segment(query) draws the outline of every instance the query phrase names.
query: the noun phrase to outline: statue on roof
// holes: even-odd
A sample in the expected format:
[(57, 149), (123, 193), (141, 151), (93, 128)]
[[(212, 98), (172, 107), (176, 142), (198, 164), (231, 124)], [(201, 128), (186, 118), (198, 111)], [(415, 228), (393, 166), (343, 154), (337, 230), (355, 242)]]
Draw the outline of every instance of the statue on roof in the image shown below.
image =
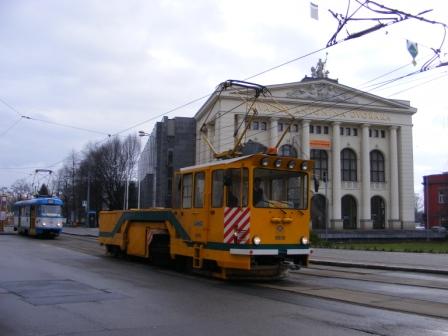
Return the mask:
[(329, 71), (324, 69), (327, 61), (327, 59), (324, 60), (326, 61), (322, 61), (320, 58), (317, 64), (316, 67), (311, 67), (311, 77), (314, 78), (319, 79), (324, 78), (328, 78)]

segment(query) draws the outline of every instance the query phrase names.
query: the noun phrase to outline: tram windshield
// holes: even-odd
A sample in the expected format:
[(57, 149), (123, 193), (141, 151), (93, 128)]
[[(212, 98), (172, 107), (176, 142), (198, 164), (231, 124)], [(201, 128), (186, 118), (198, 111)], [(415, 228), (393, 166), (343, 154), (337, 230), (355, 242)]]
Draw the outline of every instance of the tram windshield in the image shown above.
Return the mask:
[(253, 193), (253, 205), (258, 208), (278, 208), (301, 209), (307, 208), (307, 203), (308, 199), (307, 194), (307, 175), (301, 172), (295, 171), (284, 171), (280, 170), (259, 168), (254, 170)]
[(41, 216), (55, 217), (60, 216), (61, 216), (61, 206), (59, 205), (41, 205), (40, 208), (40, 212)]

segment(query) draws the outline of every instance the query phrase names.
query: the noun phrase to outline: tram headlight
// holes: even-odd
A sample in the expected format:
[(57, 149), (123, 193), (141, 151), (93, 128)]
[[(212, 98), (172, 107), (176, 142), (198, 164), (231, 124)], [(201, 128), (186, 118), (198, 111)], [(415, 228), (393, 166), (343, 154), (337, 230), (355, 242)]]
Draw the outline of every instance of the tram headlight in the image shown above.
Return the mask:
[(275, 159), (274, 165), (276, 168), (280, 168), (282, 161), (281, 159), (277, 159), (276, 161)]
[(308, 168), (308, 162), (302, 162), (301, 167), (301, 169), (306, 171)]
[(294, 169), (296, 164), (297, 163), (293, 160), (292, 160), (288, 162), (288, 165), (287, 165), (289, 169)]
[(307, 237), (303, 236), (302, 238), (301, 236), (300, 243), (306, 245), (309, 243), (307, 242), (309, 242)]
[(256, 245), (260, 245), (261, 241), (261, 238), (258, 236), (254, 236), (252, 239), (253, 244)]
[(260, 162), (261, 166), (265, 167), (269, 165), (269, 158), (266, 157), (262, 159), (261, 160)]

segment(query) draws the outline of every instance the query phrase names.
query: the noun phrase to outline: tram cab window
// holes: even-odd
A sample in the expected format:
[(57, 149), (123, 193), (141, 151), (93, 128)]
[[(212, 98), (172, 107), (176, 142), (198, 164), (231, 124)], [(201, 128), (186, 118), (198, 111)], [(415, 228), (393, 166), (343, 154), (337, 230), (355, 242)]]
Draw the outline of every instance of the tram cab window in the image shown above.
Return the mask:
[(60, 205), (41, 205), (40, 208), (40, 215), (43, 216), (49, 217), (53, 216), (56, 217), (61, 215), (61, 210), (62, 210)]
[[(284, 171), (260, 168), (254, 170), (254, 179), (253, 183), (254, 187), (253, 198), (253, 205), (258, 208), (279, 208), (302, 209), (306, 209), (308, 200), (306, 191), (307, 189), (307, 175), (297, 171)], [(255, 188), (259, 188), (263, 191), (262, 198), (259, 197), (260, 191), (255, 192)]]
[(205, 176), (204, 172), (199, 172), (195, 174), (195, 179), (194, 184), (195, 188), (194, 197), (194, 208), (202, 208), (204, 205), (204, 198), (205, 180)]
[(192, 186), (193, 182), (192, 173), (183, 175), (182, 192), (182, 208), (191, 208), (192, 206), (192, 193), (193, 189)]

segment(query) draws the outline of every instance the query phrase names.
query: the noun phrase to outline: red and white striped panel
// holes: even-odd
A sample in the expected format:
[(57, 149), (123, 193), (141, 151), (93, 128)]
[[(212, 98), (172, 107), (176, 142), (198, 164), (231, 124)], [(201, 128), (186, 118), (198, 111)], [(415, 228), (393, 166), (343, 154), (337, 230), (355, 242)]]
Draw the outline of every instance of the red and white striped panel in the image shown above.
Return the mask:
[[(224, 243), (246, 244), (249, 240), (250, 222), (250, 208), (230, 208), (226, 207), (224, 213)], [(234, 234), (235, 230), (237, 233), (236, 237)]]

